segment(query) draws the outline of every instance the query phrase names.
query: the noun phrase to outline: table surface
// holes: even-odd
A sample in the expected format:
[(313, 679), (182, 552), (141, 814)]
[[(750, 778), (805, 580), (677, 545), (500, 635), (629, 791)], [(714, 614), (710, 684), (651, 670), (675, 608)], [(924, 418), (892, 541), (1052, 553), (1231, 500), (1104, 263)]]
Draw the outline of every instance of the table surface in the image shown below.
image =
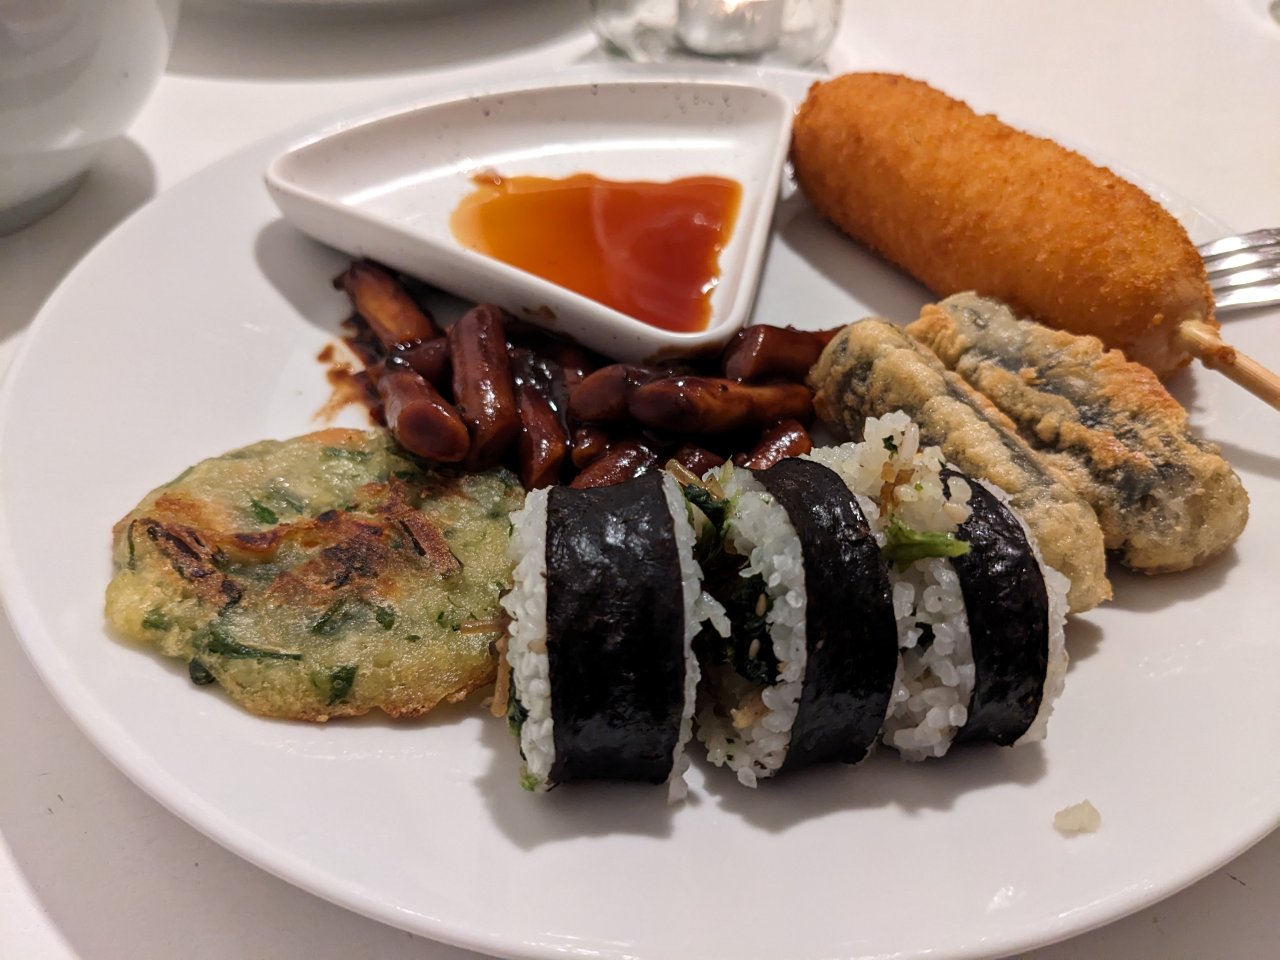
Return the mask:
[[(1274, 121), (1280, 82), (1280, 28), (1267, 14), (1268, 0), (1127, 0), (1045, 0), (1017, 5), (991, 0), (847, 1), (839, 34), (828, 59), (830, 70), (884, 69), (918, 75), (951, 93), (1016, 120), (1041, 123), (1075, 144), (1097, 147), (1240, 230), (1280, 224), (1280, 124)], [(0, 372), (8, 367), (24, 329), (76, 261), (123, 219), (179, 180), (241, 147), (308, 117), (422, 88), (517, 69), (536, 70), (597, 57), (584, 0), (429, 0), (271, 3), (264, 0), (187, 0), (167, 73), (128, 135), (111, 148), (65, 208), (0, 243)], [(0, 617), (0, 957), (92, 960), (251, 957), (475, 959), (475, 955), (422, 940), (326, 903), (243, 862), (161, 808), (100, 756), (46, 692)], [(1026, 954), (1036, 960), (1273, 957), (1280, 932), (1280, 838), (1279, 831), (1222, 869), (1160, 904), (1102, 929)]]

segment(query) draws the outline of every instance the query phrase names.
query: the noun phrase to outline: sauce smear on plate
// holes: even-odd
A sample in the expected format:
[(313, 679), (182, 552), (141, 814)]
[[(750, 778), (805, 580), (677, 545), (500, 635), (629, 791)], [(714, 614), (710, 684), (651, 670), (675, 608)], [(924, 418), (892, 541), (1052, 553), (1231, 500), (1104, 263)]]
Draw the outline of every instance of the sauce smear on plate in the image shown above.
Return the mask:
[(719, 280), (719, 255), (729, 241), (737, 216), (743, 188), (734, 180), (712, 176), (689, 177), (665, 183), (613, 181), (584, 173), (558, 179), (529, 176), (503, 177), (490, 173), (473, 178), (478, 188), (463, 199), (451, 217), (451, 230), (460, 244), (565, 287), (651, 325), (672, 331), (691, 332), (706, 329), (711, 313), (710, 297)]

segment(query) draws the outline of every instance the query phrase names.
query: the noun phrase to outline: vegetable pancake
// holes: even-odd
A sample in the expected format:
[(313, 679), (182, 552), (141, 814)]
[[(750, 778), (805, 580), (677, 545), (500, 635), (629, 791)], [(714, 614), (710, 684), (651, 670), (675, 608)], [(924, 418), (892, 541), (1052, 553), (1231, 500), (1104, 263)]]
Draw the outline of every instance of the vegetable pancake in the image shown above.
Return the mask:
[(399, 448), (387, 433), (331, 429), (284, 441), (264, 441), (197, 464), (148, 496), (114, 528), (114, 577), (106, 593), (106, 618), (122, 636), (188, 662), (191, 679), (198, 684), (219, 683), (241, 706), (263, 716), (320, 721), (380, 709), (397, 718), (421, 715), (443, 700), (455, 701), (494, 679), (495, 661), (489, 646), (504, 629), (497, 597), (512, 584), (506, 553), (510, 515), (524, 496), (514, 475), (502, 469), (473, 474), (425, 468)]

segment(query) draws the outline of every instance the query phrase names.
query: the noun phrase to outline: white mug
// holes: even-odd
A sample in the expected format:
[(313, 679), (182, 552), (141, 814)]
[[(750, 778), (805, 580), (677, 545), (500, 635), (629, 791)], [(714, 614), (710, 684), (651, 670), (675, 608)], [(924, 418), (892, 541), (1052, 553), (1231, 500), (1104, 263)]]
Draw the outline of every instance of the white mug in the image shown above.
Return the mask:
[(0, 234), (14, 230), (52, 211), (70, 196), (96, 157), (131, 124), (165, 68), (174, 32), (180, 0), (0, 0)]

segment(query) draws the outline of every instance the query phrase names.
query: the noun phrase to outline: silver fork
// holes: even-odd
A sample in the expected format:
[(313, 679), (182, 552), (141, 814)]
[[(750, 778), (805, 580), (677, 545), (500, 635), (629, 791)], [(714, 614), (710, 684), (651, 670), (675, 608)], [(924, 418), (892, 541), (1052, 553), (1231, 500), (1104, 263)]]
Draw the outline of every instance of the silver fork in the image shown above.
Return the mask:
[(1280, 303), (1280, 229), (1272, 228), (1222, 238), (1196, 247), (1206, 266), (1210, 288), (1214, 295), (1217, 312), (1222, 313), (1240, 309)]

